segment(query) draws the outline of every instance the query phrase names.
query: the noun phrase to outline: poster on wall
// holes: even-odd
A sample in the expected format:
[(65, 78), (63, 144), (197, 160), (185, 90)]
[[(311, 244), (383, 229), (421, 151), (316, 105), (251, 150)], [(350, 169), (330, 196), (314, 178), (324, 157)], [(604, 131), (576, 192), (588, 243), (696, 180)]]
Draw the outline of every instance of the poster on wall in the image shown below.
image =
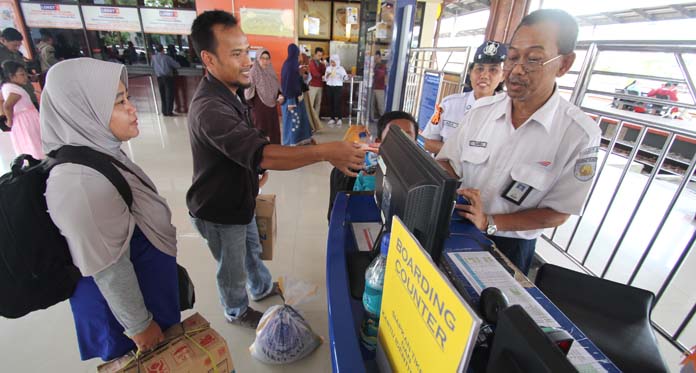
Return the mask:
[(360, 4), (356, 3), (336, 2), (334, 3), (333, 26), (332, 40), (349, 41), (357, 42), (359, 37), (359, 22)]
[(0, 3), (0, 30), (4, 30), (6, 28), (11, 27), (17, 29), (21, 28), (15, 23), (15, 19), (19, 19), (15, 16), (16, 11), (13, 2), (6, 0), (2, 0)]
[(82, 6), (82, 10), (86, 29), (96, 31), (112, 31), (137, 32), (141, 31), (137, 8), (114, 7), (102, 6)]
[(189, 35), (192, 24), (196, 17), (196, 12), (192, 10), (155, 9), (140, 8), (143, 26), (145, 33), (182, 35)]
[(82, 29), (83, 25), (79, 13), (79, 7), (76, 5), (37, 3), (30, 3), (22, 2), (21, 5), (25, 20), (26, 26), (34, 28), (52, 28), (75, 29)]
[(420, 103), (418, 115), (418, 122), (420, 130), (424, 130), (424, 129), (434, 112), (438, 97), (441, 79), (441, 75), (439, 73), (431, 72), (426, 72), (423, 79)]
[(257, 35), (261, 35), (290, 38), (294, 38), (294, 11), (286, 9), (268, 9), (240, 8), (240, 20), (242, 29), (246, 34)]
[[(330, 31), (331, 27), (331, 2), (327, 1), (318, 1), (300, 0), (298, 4), (298, 34), (299, 38), (309, 38), (325, 40), (329, 40), (331, 35)], [(305, 29), (305, 19), (307, 26)]]

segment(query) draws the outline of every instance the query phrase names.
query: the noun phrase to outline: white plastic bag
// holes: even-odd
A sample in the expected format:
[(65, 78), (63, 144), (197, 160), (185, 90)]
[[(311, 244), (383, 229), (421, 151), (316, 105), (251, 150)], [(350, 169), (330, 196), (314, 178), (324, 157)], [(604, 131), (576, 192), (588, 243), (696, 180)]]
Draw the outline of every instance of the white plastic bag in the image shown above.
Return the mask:
[(282, 277), (279, 282), (285, 304), (272, 306), (264, 314), (257, 328), (255, 341), (250, 347), (251, 355), (258, 360), (270, 364), (285, 364), (297, 361), (307, 356), (317, 348), (322, 342), (322, 338), (313, 332), (310, 325), (292, 306), (307, 302), (317, 296), (318, 286)]

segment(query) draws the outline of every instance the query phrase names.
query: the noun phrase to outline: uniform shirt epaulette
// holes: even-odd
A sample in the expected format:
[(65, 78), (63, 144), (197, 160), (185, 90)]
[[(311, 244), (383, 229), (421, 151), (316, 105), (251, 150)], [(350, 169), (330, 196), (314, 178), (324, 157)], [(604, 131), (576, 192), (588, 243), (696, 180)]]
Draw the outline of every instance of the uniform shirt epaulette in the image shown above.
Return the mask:
[(507, 97), (507, 93), (500, 93), (492, 96), (489, 96), (481, 98), (477, 100), (476, 101), (476, 105), (471, 109), (481, 108), (481, 107), (494, 105), (503, 100)]
[(568, 117), (572, 118), (572, 122), (580, 126), (588, 135), (592, 136), (597, 134), (600, 130), (597, 124), (584, 112), (575, 105), (570, 104), (566, 112)]
[(440, 104), (441, 106), (445, 104), (450, 101), (455, 100), (459, 98), (466, 98), (468, 94), (466, 93), (459, 93), (457, 94), (453, 94), (449, 95), (442, 99)]

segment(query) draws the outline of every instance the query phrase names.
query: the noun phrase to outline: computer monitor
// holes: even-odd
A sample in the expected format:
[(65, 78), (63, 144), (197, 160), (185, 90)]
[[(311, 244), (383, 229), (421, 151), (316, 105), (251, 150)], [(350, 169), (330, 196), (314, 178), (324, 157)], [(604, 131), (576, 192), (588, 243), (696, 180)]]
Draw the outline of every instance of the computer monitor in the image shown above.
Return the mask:
[(551, 341), (523, 308), (518, 305), (514, 305), (501, 311), (495, 331), (493, 343), (486, 372), (493, 373), (538, 372), (579, 372), (570, 362), (558, 346)]
[(414, 142), (398, 127), (392, 126), (380, 147), (380, 159), (375, 181), (376, 188), (375, 195), (376, 201), (381, 210), (383, 222), (388, 231), (391, 227), (391, 218), (396, 214), (413, 234), (435, 262), (439, 261), (445, 239), (448, 237), (450, 220), (456, 197), (457, 180), (446, 173), (435, 160)]

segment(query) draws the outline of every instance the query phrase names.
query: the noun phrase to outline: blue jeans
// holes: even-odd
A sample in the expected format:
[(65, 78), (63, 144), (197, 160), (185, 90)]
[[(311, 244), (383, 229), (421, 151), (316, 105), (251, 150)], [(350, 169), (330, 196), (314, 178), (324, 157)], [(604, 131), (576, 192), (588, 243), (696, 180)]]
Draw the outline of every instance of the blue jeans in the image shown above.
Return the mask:
[(235, 319), (246, 312), (249, 300), (247, 290), (253, 299), (258, 299), (272, 291), (272, 276), (260, 257), (262, 250), (259, 239), (255, 217), (247, 225), (230, 225), (214, 223), (193, 217), (191, 217), (193, 225), (206, 240), (213, 256), (217, 263), (217, 285), (220, 298), (226, 314), (229, 319)]

